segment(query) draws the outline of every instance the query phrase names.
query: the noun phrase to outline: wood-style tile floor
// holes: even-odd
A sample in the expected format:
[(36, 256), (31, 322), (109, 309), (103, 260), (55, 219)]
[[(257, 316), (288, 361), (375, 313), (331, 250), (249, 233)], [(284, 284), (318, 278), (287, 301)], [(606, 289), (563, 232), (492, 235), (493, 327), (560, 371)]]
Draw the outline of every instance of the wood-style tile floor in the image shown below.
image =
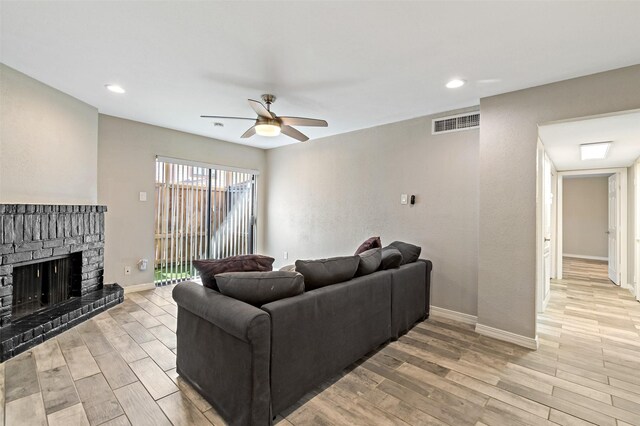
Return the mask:
[[(540, 350), (532, 351), (478, 335), (472, 326), (434, 317), (414, 327), (406, 336), (379, 349), (304, 397), (299, 402), (277, 418), (278, 425), (406, 425), (489, 425), (564, 424), (640, 425), (640, 306), (627, 291), (614, 286), (606, 277), (606, 263), (565, 259), (565, 280), (552, 282), (552, 296), (546, 313), (539, 318)], [(124, 303), (0, 366), (3, 417), (6, 425), (100, 425), (173, 425), (223, 424), (213, 408), (175, 374), (175, 305), (171, 297), (172, 286), (128, 295)]]

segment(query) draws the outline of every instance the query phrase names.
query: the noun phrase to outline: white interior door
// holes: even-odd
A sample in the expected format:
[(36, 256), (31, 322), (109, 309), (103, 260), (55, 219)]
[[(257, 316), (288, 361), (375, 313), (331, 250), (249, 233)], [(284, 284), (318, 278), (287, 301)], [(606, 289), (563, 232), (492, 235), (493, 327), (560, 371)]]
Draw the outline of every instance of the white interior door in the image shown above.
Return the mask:
[(608, 271), (609, 279), (617, 285), (620, 285), (618, 270), (618, 246), (617, 242), (618, 224), (618, 214), (617, 203), (618, 193), (617, 174), (614, 174), (609, 177), (608, 190), (608, 244)]
[(552, 179), (552, 168), (550, 159), (545, 152), (544, 161), (543, 200), (544, 204), (543, 219), (543, 228), (544, 242), (543, 249), (544, 269), (543, 310), (548, 299), (550, 290), (551, 269), (552, 257), (552, 208), (553, 202)]

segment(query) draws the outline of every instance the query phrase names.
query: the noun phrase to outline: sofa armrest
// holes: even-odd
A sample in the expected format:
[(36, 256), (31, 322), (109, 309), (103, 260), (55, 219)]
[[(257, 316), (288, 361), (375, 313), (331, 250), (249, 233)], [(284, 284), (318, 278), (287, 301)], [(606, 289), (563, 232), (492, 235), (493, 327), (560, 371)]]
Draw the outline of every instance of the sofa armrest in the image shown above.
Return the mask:
[(175, 286), (172, 295), (178, 306), (183, 308), (245, 342), (249, 342), (251, 338), (252, 323), (262, 317), (269, 317), (264, 311), (241, 301), (223, 295), (215, 291), (193, 282), (185, 282)]
[(270, 364), (271, 342), (271, 317), (262, 310), (192, 282), (177, 284), (173, 291), (173, 297), (178, 306), (177, 337), (177, 370), (180, 376), (193, 386), (218, 412), (231, 425), (271, 425)]
[(424, 259), (419, 259), (418, 262), (422, 262), (426, 264), (426, 298), (425, 302), (426, 308), (426, 318), (428, 318), (430, 313), (430, 293), (431, 277), (433, 266), (432, 261)]

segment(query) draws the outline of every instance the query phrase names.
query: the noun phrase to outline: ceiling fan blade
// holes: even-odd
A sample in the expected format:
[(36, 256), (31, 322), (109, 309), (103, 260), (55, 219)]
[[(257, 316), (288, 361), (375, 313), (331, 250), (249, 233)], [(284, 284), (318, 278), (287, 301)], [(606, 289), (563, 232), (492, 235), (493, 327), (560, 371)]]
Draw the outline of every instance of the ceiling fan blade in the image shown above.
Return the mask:
[(309, 138), (305, 135), (296, 129), (287, 125), (282, 125), (281, 128), (281, 133), (285, 134), (285, 135), (303, 142), (307, 141)]
[(231, 119), (246, 120), (250, 120), (255, 121), (255, 118), (236, 117), (226, 116), (216, 116), (204, 115), (199, 116), (202, 118), (207, 118), (226, 119)]
[(247, 130), (241, 137), (242, 138), (248, 138), (256, 134), (255, 126), (253, 126)]
[(327, 121), (318, 119), (307, 118), (299, 117), (278, 117), (283, 125), (294, 126), (308, 126), (323, 127), (327, 127), (328, 125)]
[(273, 118), (273, 115), (267, 109), (263, 104), (258, 101), (250, 99), (248, 101), (252, 109), (261, 117), (271, 119)]

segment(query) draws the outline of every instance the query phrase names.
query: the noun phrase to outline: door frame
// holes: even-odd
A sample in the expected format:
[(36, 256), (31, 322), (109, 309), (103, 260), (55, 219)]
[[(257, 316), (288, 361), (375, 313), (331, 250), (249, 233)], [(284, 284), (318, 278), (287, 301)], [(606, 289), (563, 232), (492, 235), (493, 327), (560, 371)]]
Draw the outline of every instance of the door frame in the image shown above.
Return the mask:
[(630, 289), (632, 288), (628, 279), (627, 258), (628, 248), (627, 243), (628, 229), (627, 214), (628, 216), (627, 203), (627, 168), (609, 168), (605, 169), (590, 169), (558, 172), (558, 199), (556, 206), (558, 212), (557, 217), (557, 234), (556, 269), (556, 279), (562, 279), (563, 273), (562, 264), (563, 242), (563, 217), (562, 212), (563, 205), (562, 194), (564, 177), (569, 176), (598, 175), (616, 174), (618, 178), (618, 182), (619, 188), (617, 224), (618, 266), (619, 279), (621, 287)]
[[(544, 209), (545, 205), (543, 192), (545, 187), (545, 167), (544, 162), (548, 161), (550, 167), (551, 179), (551, 186), (550, 191), (556, 199), (558, 196), (558, 186), (557, 186), (559, 174), (553, 162), (546, 152), (544, 145), (538, 137), (536, 160), (537, 173), (536, 184), (536, 286), (535, 297), (536, 313), (543, 313), (549, 301), (550, 291), (545, 295), (545, 286), (544, 237), (545, 232), (544, 225)], [(552, 200), (552, 208), (550, 220), (551, 238), (550, 256), (551, 266), (551, 279), (558, 270), (554, 261), (557, 251), (557, 247), (556, 243), (559, 230), (558, 225), (557, 204), (556, 200)]]
[(632, 277), (635, 287), (635, 299), (640, 301), (640, 157), (634, 162), (635, 171), (633, 184), (635, 188), (635, 194), (634, 199), (635, 203), (634, 210), (635, 215), (634, 226), (635, 236), (631, 237), (636, 239), (633, 246), (634, 248), (635, 258), (634, 277)]

